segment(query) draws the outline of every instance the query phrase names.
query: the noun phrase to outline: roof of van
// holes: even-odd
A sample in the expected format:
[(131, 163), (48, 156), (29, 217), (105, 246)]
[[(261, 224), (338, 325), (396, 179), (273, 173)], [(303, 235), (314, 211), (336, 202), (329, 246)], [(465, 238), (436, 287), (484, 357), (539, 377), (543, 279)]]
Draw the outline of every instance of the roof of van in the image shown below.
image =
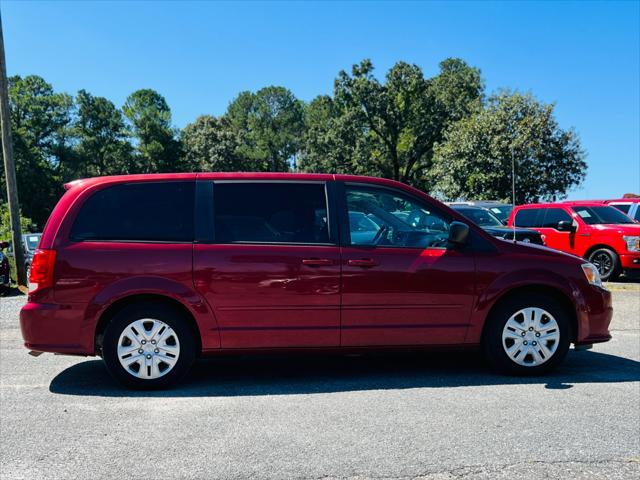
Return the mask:
[(334, 180), (355, 182), (362, 181), (393, 185), (402, 185), (406, 187), (413, 188), (393, 180), (376, 177), (340, 174), (312, 173), (259, 172), (196, 172), (192, 173), (174, 173), (140, 174), (122, 175), (95, 177), (80, 179), (69, 182), (64, 185), (66, 190), (108, 183), (119, 183), (153, 181), (206, 179), (215, 180), (271, 180), (326, 181)]

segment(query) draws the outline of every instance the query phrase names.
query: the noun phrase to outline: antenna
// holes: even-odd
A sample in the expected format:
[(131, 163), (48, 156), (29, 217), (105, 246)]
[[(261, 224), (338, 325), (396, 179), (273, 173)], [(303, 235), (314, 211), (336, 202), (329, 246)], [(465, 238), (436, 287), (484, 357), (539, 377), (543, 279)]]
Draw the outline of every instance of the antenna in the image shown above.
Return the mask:
[[(516, 198), (515, 175), (515, 158), (513, 150), (513, 145), (510, 150), (511, 150), (511, 166), (512, 188), (512, 204), (514, 208), (516, 205)], [(515, 217), (512, 223), (513, 235), (512, 239), (515, 244), (516, 240), (516, 235)]]

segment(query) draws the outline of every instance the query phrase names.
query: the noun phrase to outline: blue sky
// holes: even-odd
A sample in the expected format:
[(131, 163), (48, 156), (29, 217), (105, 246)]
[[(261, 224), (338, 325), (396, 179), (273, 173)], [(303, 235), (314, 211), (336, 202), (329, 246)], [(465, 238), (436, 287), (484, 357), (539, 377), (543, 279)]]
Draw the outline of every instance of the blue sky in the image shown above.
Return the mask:
[(544, 102), (556, 102), (556, 117), (563, 128), (575, 127), (588, 154), (589, 173), (583, 187), (571, 193), (569, 198), (611, 198), (627, 192), (640, 192), (640, 2), (558, 2), (522, 3), (514, 2), (330, 3), (96, 2), (31, 2), (1, 1), (8, 74), (39, 74), (58, 90), (74, 94), (81, 88), (110, 99), (120, 106), (128, 94), (139, 88), (154, 88), (164, 95), (171, 106), (175, 125), (182, 127), (204, 112), (219, 116), (237, 93), (273, 84), (286, 86), (306, 102), (319, 94), (330, 93), (337, 73), (366, 57), (372, 59), (380, 77), (398, 59), (418, 64), (429, 77), (437, 72), (438, 62), (447, 57), (459, 57), (480, 68), (489, 92), (502, 87), (531, 92)]

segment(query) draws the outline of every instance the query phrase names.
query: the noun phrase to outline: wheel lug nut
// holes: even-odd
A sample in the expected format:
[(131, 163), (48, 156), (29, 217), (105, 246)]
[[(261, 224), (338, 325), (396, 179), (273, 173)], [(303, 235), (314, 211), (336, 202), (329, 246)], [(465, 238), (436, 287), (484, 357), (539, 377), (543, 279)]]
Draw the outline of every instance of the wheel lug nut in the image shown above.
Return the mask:
[(536, 346), (537, 344), (536, 340), (535, 342), (534, 340), (532, 343), (533, 346)]
[(529, 327), (529, 331), (533, 331), (534, 330), (533, 327)]
[(535, 335), (536, 337), (540, 337), (540, 333), (538, 331)]
[(139, 354), (143, 354), (144, 353), (142, 349), (139, 349), (138, 352)]
[(146, 343), (146, 340), (142, 340), (141, 343), (143, 345), (147, 344)]
[(157, 353), (155, 354), (159, 353), (159, 349), (155, 348), (157, 349), (154, 349), (154, 353)]
[(149, 353), (146, 357), (147, 359), (151, 359), (152, 357)]
[(526, 333), (524, 332), (522, 332), (521, 336), (524, 337), (525, 337)]
[(151, 344), (155, 345), (156, 343), (156, 341), (155, 340), (151, 340)]
[(526, 341), (523, 342), (524, 345), (528, 345), (528, 342)]

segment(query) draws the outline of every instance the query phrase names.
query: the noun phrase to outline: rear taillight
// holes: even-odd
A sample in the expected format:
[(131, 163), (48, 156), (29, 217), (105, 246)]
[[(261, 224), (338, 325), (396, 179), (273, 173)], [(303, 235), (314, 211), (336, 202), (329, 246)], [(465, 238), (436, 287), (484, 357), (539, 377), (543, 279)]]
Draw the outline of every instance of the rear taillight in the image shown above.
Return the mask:
[(54, 282), (54, 271), (56, 256), (56, 251), (47, 249), (36, 249), (32, 259), (29, 279), (30, 285), (30, 291), (34, 291), (41, 288), (52, 287)]

